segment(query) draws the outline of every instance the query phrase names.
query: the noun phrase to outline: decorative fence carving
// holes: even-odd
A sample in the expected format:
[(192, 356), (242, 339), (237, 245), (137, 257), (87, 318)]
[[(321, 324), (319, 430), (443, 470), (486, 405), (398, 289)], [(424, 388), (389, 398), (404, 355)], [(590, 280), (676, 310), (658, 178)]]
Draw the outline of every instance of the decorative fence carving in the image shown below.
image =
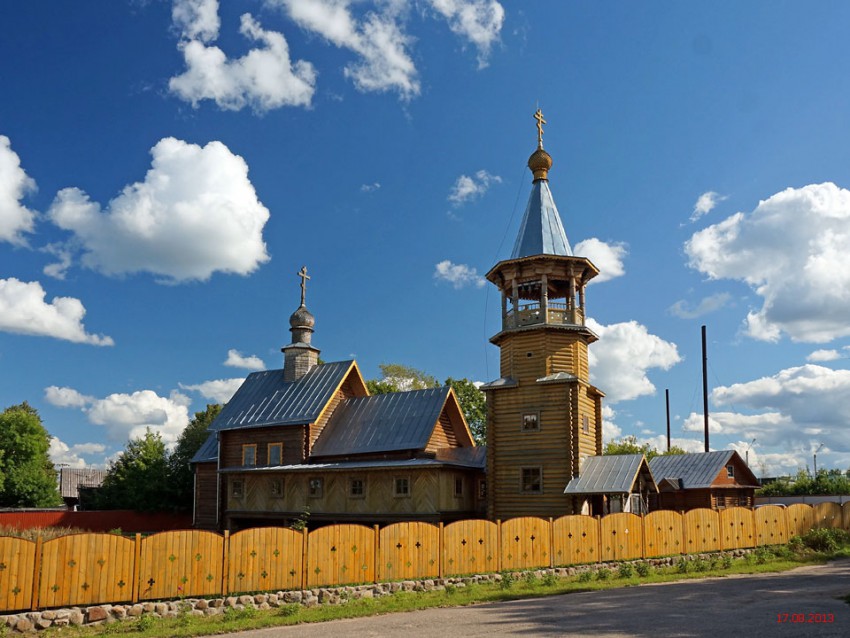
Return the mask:
[(310, 532), (279, 528), (248, 529), (231, 535), (194, 530), (164, 532), (145, 538), (96, 533), (67, 535), (43, 542), (0, 536), (0, 613), (42, 608), (187, 597), (215, 597), (238, 592), (298, 589), (389, 580), (414, 579), (664, 556), (780, 544), (815, 527), (841, 527), (850, 530), (850, 504), (823, 503), (816, 505), (766, 506), (754, 510), (736, 507), (718, 511), (699, 509), (687, 512), (657, 511), (643, 517), (619, 512), (602, 518), (567, 516), (552, 520), (526, 516), (505, 521), (467, 520), (439, 526), (417, 522), (399, 523), (382, 528), (348, 524), (324, 527)]

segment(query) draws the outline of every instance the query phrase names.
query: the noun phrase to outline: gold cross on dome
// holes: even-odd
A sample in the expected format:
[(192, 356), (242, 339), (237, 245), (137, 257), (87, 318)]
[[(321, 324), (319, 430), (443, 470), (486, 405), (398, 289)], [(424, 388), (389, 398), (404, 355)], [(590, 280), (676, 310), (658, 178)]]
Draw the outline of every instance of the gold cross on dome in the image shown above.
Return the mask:
[(308, 276), (306, 266), (302, 266), (302, 270), (296, 273), (302, 280), (300, 285), (301, 289), (301, 306), (305, 306), (306, 285), (306, 281), (310, 279), (310, 276)]
[(543, 127), (542, 125), (547, 123), (542, 113), (542, 110), (538, 108), (533, 117), (537, 122), (536, 126), (538, 130), (538, 148), (543, 149)]

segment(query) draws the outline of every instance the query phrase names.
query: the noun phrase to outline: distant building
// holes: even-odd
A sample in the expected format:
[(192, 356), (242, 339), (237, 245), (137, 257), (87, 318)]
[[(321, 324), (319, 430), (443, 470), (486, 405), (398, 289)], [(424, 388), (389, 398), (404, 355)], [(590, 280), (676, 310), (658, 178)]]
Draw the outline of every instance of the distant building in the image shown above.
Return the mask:
[(101, 486), (108, 471), (101, 469), (59, 467), (59, 490), (65, 505), (68, 509), (84, 509), (87, 495)]

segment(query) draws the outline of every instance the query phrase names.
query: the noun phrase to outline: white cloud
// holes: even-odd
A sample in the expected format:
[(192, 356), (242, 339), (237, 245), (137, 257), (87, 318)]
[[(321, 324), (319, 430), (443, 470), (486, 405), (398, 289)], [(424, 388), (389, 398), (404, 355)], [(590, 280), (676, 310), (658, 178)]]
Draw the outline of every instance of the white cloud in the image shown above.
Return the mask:
[(46, 265), (43, 269), (44, 274), (56, 279), (64, 280), (67, 270), (72, 266), (74, 254), (72, 249), (64, 244), (60, 243), (51, 243), (42, 248), (41, 251), (49, 254), (58, 259), (59, 261)]
[(23, 282), (15, 278), (0, 279), (0, 331), (37, 336), (46, 336), (78, 343), (105, 346), (115, 345), (113, 339), (109, 336), (88, 334), (82, 322), (86, 311), (80, 300), (70, 297), (54, 297), (49, 304), (45, 301), (46, 293), (39, 282)]
[(228, 379), (212, 380), (193, 385), (183, 384), (179, 384), (181, 389), (197, 392), (207, 399), (223, 404), (228, 402), (245, 380), (244, 378), (232, 378)]
[(445, 260), (436, 264), (433, 277), (439, 281), (445, 281), (451, 283), (455, 289), (460, 289), (470, 285), (480, 288), (484, 286), (485, 282), (484, 278), (479, 276), (476, 269), (465, 264), (454, 264), (449, 260)]
[(221, 109), (237, 111), (248, 105), (259, 113), (284, 106), (310, 106), (315, 89), (316, 72), (311, 63), (301, 60), (291, 62), (287, 41), (281, 33), (263, 29), (258, 21), (247, 13), (241, 16), (240, 33), (246, 38), (261, 45), (239, 59), (229, 60), (221, 48), (206, 45), (217, 37), (218, 23), (217, 10), (214, 21), (209, 15), (214, 2), (177, 2), (174, 9), (201, 6), (205, 12), (193, 12), (187, 9), (184, 14), (175, 15), (175, 23), (182, 28), (184, 38), (179, 45), (188, 70), (170, 79), (169, 88), (173, 94), (196, 107), (201, 100), (212, 99)]
[(102, 455), (105, 452), (106, 446), (99, 443), (89, 443), (77, 444), (70, 446), (56, 437), (52, 437), (50, 443), (48, 453), (51, 460), (56, 466), (65, 466), (73, 468), (79, 468), (90, 467), (94, 465), (103, 465), (103, 460), (99, 463), (87, 462), (82, 456)]
[(11, 148), (11, 140), (7, 137), (0, 134), (0, 241), (7, 241), (13, 244), (22, 245), (27, 244), (22, 234), (32, 232), (34, 227), (35, 213), (20, 202), (26, 194), (36, 190), (36, 183), (26, 173), (21, 166), (19, 157)]
[(225, 367), (226, 366), (249, 369), (252, 370), (262, 370), (266, 367), (264, 363), (259, 357), (252, 355), (245, 357), (238, 351), (234, 349), (230, 349), (227, 354), (227, 358), (224, 362)]
[(646, 327), (634, 321), (613, 324), (605, 326), (588, 317), (587, 326), (601, 338), (589, 348), (589, 361), (591, 372), (591, 381), (606, 393), (606, 401), (611, 404), (655, 393), (655, 387), (647, 376), (648, 370), (655, 368), (668, 369), (681, 360), (676, 345), (649, 333)]
[(689, 220), (693, 222), (710, 212), (715, 208), (718, 203), (727, 199), (728, 198), (713, 191), (709, 191), (700, 195), (694, 206), (693, 212)]
[(459, 206), (467, 202), (481, 197), (488, 191), (492, 184), (501, 183), (502, 179), (498, 175), (493, 175), (483, 169), (478, 171), (472, 176), (462, 175), (457, 179), (450, 192), (448, 199), (454, 206)]
[(716, 311), (727, 305), (731, 300), (731, 295), (728, 293), (717, 293), (704, 298), (693, 308), (689, 308), (687, 302), (680, 300), (670, 306), (669, 312), (675, 316), (685, 319), (694, 319)]
[(618, 439), (622, 434), (622, 429), (613, 421), (616, 417), (617, 413), (611, 406), (607, 404), (603, 404), (602, 412), (603, 422), (603, 445), (611, 440)]
[(57, 407), (64, 407), (83, 408), (93, 403), (96, 399), (93, 397), (84, 395), (72, 388), (66, 387), (48, 386), (45, 390), (45, 399), (51, 404)]
[(408, 51), (411, 39), (402, 29), (400, 14), (405, 4), (397, 2), (386, 2), (381, 5), (382, 13), (368, 11), (361, 21), (352, 16), (350, 0), (267, 0), (271, 4), (277, 5), (285, 10), (289, 18), (305, 30), (318, 34), (336, 46), (357, 53), (359, 60), (345, 67), (344, 74), (353, 81), (356, 88), (362, 92), (375, 92), (396, 91), (405, 101), (421, 93), (416, 67)]
[(498, 41), (504, 19), (504, 9), (500, 3), (495, 0), (429, 0), (430, 5), (448, 21), (450, 29), (456, 34), (469, 40), (478, 50), (478, 60), (479, 68), (487, 67), (487, 59), (494, 43)]
[(777, 342), (785, 333), (794, 341), (822, 343), (850, 334), (850, 269), (846, 268), (850, 245), (850, 192), (830, 182), (795, 189), (789, 188), (761, 202), (751, 214), (738, 213), (693, 235), (684, 245), (691, 266), (713, 279), (731, 279), (746, 282), (763, 301), (762, 307), (749, 313), (746, 319), (746, 332), (755, 339)]
[(592, 284), (605, 282), (625, 274), (623, 260), (628, 253), (627, 244), (620, 242), (607, 243), (596, 238), (590, 238), (579, 242), (575, 245), (574, 254), (589, 259), (600, 270), (600, 274), (589, 282)]
[(845, 357), (840, 352), (834, 349), (820, 349), (814, 351), (807, 356), (806, 360), (810, 362), (826, 362), (840, 359)]
[(234, 154), (221, 142), (211, 142), (203, 147), (172, 138), (164, 138), (152, 148), (152, 164), (143, 181), (129, 185), (103, 209), (78, 188), (66, 188), (59, 192), (49, 211), (49, 217), (57, 226), (74, 233), (76, 240), (83, 248), (82, 264), (111, 276), (144, 271), (163, 276), (168, 281), (206, 280), (216, 271), (247, 275), (269, 259), (262, 236), (263, 228), (269, 217), (269, 211), (259, 200), (248, 176), (248, 166), (240, 156)]
[(214, 41), (218, 36), (220, 25), (220, 20), (218, 14), (219, 5), (218, 0), (174, 0), (172, 8), (172, 19), (174, 26), (178, 28), (185, 39), (207, 42)]
[(360, 188), (361, 192), (367, 192), (365, 193), (373, 192), (381, 188), (381, 183), (375, 182), (371, 184), (362, 184)]

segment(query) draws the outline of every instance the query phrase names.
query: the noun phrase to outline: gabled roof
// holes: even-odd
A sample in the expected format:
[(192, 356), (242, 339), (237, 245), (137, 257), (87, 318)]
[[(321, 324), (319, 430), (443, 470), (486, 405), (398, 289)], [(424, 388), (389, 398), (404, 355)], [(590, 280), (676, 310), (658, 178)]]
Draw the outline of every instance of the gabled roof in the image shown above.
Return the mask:
[(355, 364), (352, 360), (317, 365), (299, 380), (285, 383), (282, 370), (261, 371), (250, 374), (210, 426), (210, 435), (190, 462), (196, 463), (216, 460), (218, 453), (218, 441), (216, 435), (217, 431), (278, 425), (294, 425), (314, 422)]
[(619, 494), (630, 493), (641, 471), (646, 472), (652, 482), (651, 487), (657, 489), (643, 454), (591, 456), (585, 459), (582, 466), (580, 476), (573, 478), (567, 486), (564, 493), (569, 495), (590, 494)]
[(426, 447), (450, 393), (449, 387), (390, 393), (373, 396), (347, 399), (339, 405), (313, 446), (311, 458), (385, 452), (403, 450), (422, 450)]
[(534, 181), (527, 206), (512, 254), (510, 259), (517, 259), (534, 255), (543, 254), (565, 256), (573, 255), (560, 217), (546, 179)]
[[(678, 482), (682, 489), (692, 489), (709, 488), (718, 475), (737, 453), (731, 449), (704, 453), (689, 453), (678, 455), (666, 455), (654, 457), (649, 463), (652, 473), (659, 481), (663, 479), (670, 479)], [(751, 477), (739, 477), (739, 479), (747, 478), (752, 481), (751, 485), (757, 486), (758, 482), (755, 476), (748, 470)], [(737, 466), (747, 467), (742, 461)], [(741, 484), (748, 484), (739, 480)]]
[(79, 487), (100, 487), (107, 473), (105, 469), (81, 468), (60, 468), (60, 493), (63, 498), (79, 498)]

